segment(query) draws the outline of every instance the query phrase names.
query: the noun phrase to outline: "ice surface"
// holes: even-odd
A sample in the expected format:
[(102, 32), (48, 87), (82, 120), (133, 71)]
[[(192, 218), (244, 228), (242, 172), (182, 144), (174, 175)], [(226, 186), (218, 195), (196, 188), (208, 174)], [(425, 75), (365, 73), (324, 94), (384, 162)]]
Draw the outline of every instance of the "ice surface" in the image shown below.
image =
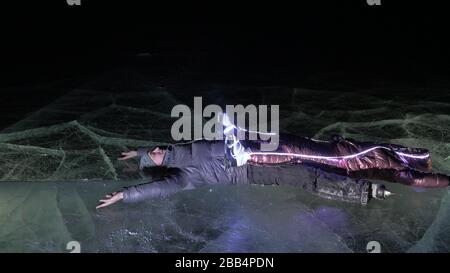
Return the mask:
[(433, 191), (425, 194), (403, 189), (396, 185), (391, 188), (400, 195), (384, 202), (373, 202), (367, 207), (316, 198), (304, 193), (297, 189), (268, 186), (245, 186), (237, 187), (217, 186), (182, 192), (168, 199), (153, 200), (138, 204), (121, 204), (102, 210), (94, 210), (99, 196), (138, 181), (124, 183), (116, 181), (94, 182), (81, 182), (32, 182), (28, 183), (2, 182), (0, 196), (1, 203), (0, 218), (0, 250), (5, 251), (32, 252), (66, 252), (66, 244), (73, 240), (80, 242), (83, 252), (288, 252), (365, 252), (367, 242), (375, 240), (381, 242), (383, 252), (414, 251), (448, 251), (447, 212), (442, 202), (443, 191)]
[(364, 93), (308, 90), (299, 88), (208, 86), (194, 89), (173, 87), (160, 87), (147, 82), (137, 73), (128, 73), (126, 79), (113, 73), (81, 87), (8, 128), (0, 133), (0, 252), (68, 252), (65, 245), (72, 240), (80, 241), (83, 252), (360, 252), (365, 252), (368, 241), (380, 241), (382, 252), (448, 252), (450, 247), (450, 197), (447, 189), (419, 190), (393, 184), (387, 185), (396, 195), (385, 201), (373, 200), (367, 207), (321, 199), (307, 194), (296, 188), (259, 186), (213, 186), (179, 193), (169, 198), (128, 205), (120, 204), (97, 211), (95, 207), (99, 198), (124, 186), (143, 182), (135, 161), (121, 162), (116, 160), (120, 152), (141, 146), (170, 142), (170, 126), (174, 120), (170, 116), (170, 111), (175, 104), (193, 104), (192, 94), (203, 95), (204, 104), (280, 104), (281, 131), (319, 138), (327, 138), (334, 133), (361, 140), (374, 140), (430, 149), (435, 171), (450, 173), (450, 92), (435, 92), (427, 97), (422, 90), (409, 90), (403, 93), (398, 90), (375, 89)]

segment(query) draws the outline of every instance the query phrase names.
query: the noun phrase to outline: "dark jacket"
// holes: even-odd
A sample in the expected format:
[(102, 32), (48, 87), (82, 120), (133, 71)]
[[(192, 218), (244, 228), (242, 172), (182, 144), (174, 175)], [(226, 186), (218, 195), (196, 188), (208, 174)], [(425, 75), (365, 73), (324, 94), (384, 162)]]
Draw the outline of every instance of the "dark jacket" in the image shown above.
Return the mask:
[[(239, 167), (225, 168), (224, 149), (224, 141), (206, 141), (202, 140), (186, 144), (180, 144), (172, 145), (167, 148), (166, 155), (162, 164), (169, 168), (177, 168), (176, 172), (162, 179), (148, 183), (135, 186), (129, 187), (124, 190), (124, 202), (134, 202), (153, 197), (164, 197), (181, 190), (188, 189), (192, 189), (205, 184), (217, 184), (221, 183), (232, 184), (246, 184), (248, 183), (246, 166)], [(143, 148), (138, 151), (140, 158), (140, 169), (152, 165), (151, 161), (148, 157), (147, 153), (148, 149)]]

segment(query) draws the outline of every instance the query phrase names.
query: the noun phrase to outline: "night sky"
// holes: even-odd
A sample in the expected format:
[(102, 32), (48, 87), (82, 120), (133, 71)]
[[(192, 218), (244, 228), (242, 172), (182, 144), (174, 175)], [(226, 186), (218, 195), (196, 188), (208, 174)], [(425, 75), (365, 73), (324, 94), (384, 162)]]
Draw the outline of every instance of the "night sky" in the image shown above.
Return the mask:
[[(386, 85), (417, 88), (427, 88), (431, 86), (448, 86), (448, 49), (445, 45), (445, 32), (440, 30), (445, 27), (442, 17), (432, 12), (440, 10), (425, 3), (394, 6), (390, 1), (382, 1), (381, 6), (370, 6), (364, 1), (322, 1), (314, 6), (302, 4), (286, 6), (276, 6), (269, 3), (256, 4), (220, 3), (212, 6), (201, 2), (194, 5), (174, 3), (167, 5), (134, 6), (123, 1), (113, 4), (100, 1), (85, 1), (79, 6), (69, 6), (63, 1), (53, 4), (23, 5), (10, 10), (10, 17), (2, 19), (3, 34), (1, 55), (3, 68), (3, 79), (0, 83), (2, 91), (2, 104), (7, 102), (10, 111), (21, 108), (20, 112), (28, 112), (62, 95), (70, 89), (109, 69), (120, 67), (135, 66), (152, 71), (163, 71), (168, 75), (181, 71), (195, 71), (197, 76), (186, 80), (182, 79), (176, 84), (245, 84), (259, 86), (270, 85), (293, 87), (354, 88)], [(136, 58), (136, 54), (147, 55), (152, 58)], [(148, 73), (157, 80), (160, 75)], [(55, 88), (41, 88), (49, 84)]]

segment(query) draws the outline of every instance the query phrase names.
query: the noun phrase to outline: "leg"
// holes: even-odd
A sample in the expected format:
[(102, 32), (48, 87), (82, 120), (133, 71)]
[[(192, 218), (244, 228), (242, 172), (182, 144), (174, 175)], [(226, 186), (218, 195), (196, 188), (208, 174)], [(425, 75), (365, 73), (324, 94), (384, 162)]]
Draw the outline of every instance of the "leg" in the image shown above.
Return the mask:
[(285, 164), (276, 166), (248, 166), (249, 183), (255, 184), (278, 185), (285, 185), (298, 186), (311, 193), (324, 198), (350, 202), (355, 203), (366, 204), (372, 197), (372, 183), (364, 180), (353, 179), (347, 176), (340, 170), (330, 168), (326, 170), (315, 166), (292, 164)]
[[(382, 143), (365, 142), (361, 142), (336, 136), (330, 141), (321, 141), (308, 138), (289, 135), (284, 135), (280, 137), (280, 145), (276, 153), (283, 153), (281, 154), (259, 153), (253, 154), (247, 164), (262, 165), (270, 165), (284, 163), (291, 163), (314, 162), (347, 170), (352, 171), (362, 170), (375, 168), (382, 169), (392, 169), (403, 170), (412, 168), (422, 171), (431, 171), (431, 163), (427, 149), (408, 148), (398, 145)], [(252, 149), (252, 151), (257, 151), (257, 145), (248, 142), (244, 144)]]
[(406, 170), (384, 169), (368, 169), (364, 170), (353, 171), (349, 172), (349, 176), (356, 179), (372, 179), (383, 180), (415, 187), (430, 188), (440, 188), (449, 186), (449, 176), (443, 174), (433, 173), (426, 173), (411, 169)]

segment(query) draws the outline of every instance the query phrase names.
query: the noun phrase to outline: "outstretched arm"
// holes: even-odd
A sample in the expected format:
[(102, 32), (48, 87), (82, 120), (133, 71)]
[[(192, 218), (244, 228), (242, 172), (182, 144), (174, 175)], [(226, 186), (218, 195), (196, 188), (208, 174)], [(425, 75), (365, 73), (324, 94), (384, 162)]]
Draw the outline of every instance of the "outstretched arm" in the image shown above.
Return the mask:
[(100, 208), (108, 206), (120, 201), (127, 203), (133, 203), (153, 198), (167, 197), (179, 191), (184, 190), (193, 189), (195, 188), (194, 183), (190, 182), (195, 180), (195, 185), (201, 184), (201, 181), (196, 174), (195, 170), (190, 172), (184, 171), (180, 171), (161, 179), (155, 180), (151, 182), (125, 188), (121, 191), (107, 195), (105, 199), (100, 200), (100, 204), (96, 208)]
[(157, 198), (166, 197), (184, 189), (186, 189), (189, 184), (189, 182), (186, 175), (182, 173), (171, 175), (162, 179), (147, 183), (134, 186), (128, 187), (123, 190), (123, 201), (126, 203), (133, 203), (152, 198)]

